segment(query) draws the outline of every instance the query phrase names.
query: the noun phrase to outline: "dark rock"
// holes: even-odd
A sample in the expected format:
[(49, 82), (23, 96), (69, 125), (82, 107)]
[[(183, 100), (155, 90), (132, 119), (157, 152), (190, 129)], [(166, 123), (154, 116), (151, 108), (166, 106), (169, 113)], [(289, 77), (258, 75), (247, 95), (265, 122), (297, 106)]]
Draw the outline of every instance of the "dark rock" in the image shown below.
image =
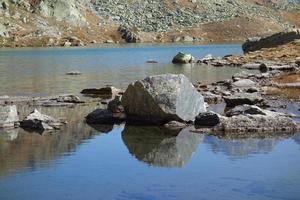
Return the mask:
[(259, 91), (259, 89), (255, 87), (250, 87), (252, 88), (249, 88), (245, 91), (248, 93), (255, 93)]
[(197, 126), (211, 127), (216, 125), (220, 122), (219, 115), (213, 112), (204, 112), (206, 113), (201, 113), (197, 116), (196, 116), (194, 124)]
[(122, 113), (124, 112), (124, 108), (121, 103), (120, 98), (120, 96), (116, 96), (115, 98), (108, 103), (108, 110), (112, 111), (114, 113)]
[(201, 112), (205, 112), (206, 109), (203, 96), (197, 91), (187, 78), (183, 75), (164, 74), (164, 75), (151, 76), (129, 85), (122, 98), (121, 102), (125, 109), (125, 112), (129, 120), (138, 121), (145, 123), (164, 124), (170, 121), (193, 121), (196, 116)]
[(246, 104), (250, 105), (254, 105), (258, 104), (263, 103), (264, 99), (259, 94), (255, 93), (239, 93), (235, 94), (232, 94), (234, 95), (224, 97), (225, 102), (227, 107), (234, 107), (240, 105)]
[(118, 29), (118, 30), (121, 34), (123, 39), (128, 43), (135, 43), (139, 41), (139, 39), (137, 35), (131, 31), (126, 27), (124, 26), (120, 26)]
[(194, 58), (191, 54), (187, 54), (180, 52), (173, 58), (172, 63), (177, 64), (186, 64), (191, 63), (194, 59)]
[(115, 115), (114, 114), (112, 111), (104, 109), (96, 109), (91, 113), (86, 116), (86, 122), (89, 124), (111, 124), (118, 123), (124, 120), (120, 117)]
[(61, 120), (55, 119), (52, 117), (42, 114), (37, 110), (36, 109), (31, 113), (22, 121), (21, 122), (20, 126), (24, 129), (30, 131), (36, 131), (34, 130), (40, 131), (57, 129), (61, 129), (59, 128), (64, 124)]
[(295, 30), (291, 30), (277, 33), (267, 37), (262, 38), (258, 38), (248, 39), (242, 46), (243, 50), (245, 53), (259, 50), (263, 48), (268, 48), (275, 47), (280, 45), (285, 44), (294, 40), (299, 39), (300, 39), (300, 31), (296, 29)]
[(105, 88), (95, 89), (97, 88), (85, 89), (81, 91), (81, 94), (90, 95), (96, 95), (107, 96), (111, 97), (112, 96), (121, 94), (123, 91), (114, 87), (103, 87)]
[(83, 74), (79, 71), (70, 71), (65, 73), (67, 75), (79, 75)]
[(19, 118), (17, 110), (17, 107), (14, 105), (3, 105), (5, 106), (0, 106), (0, 128), (15, 127), (17, 127), (19, 124)]

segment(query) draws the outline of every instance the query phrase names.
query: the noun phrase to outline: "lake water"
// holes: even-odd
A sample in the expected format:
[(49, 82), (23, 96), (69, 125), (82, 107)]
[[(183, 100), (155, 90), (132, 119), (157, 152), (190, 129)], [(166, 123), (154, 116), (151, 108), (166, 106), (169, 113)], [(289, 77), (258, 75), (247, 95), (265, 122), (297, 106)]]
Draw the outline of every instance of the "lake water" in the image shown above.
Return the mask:
[[(33, 200), (37, 199), (50, 200), (80, 200), (84, 199), (97, 200), (101, 199), (130, 200), (166, 200), (213, 199), (238, 200), (243, 199), (258, 200), (298, 200), (300, 196), (300, 133), (291, 136), (280, 135), (264, 138), (221, 138), (204, 134), (190, 132), (188, 128), (178, 132), (171, 132), (159, 127), (150, 127), (121, 125), (89, 127), (84, 121), (84, 116), (99, 106), (92, 104), (67, 108), (38, 108), (41, 112), (55, 117), (67, 119), (69, 123), (59, 132), (39, 134), (26, 132), (22, 129), (0, 130), (0, 200)], [(111, 84), (125, 88), (127, 83), (148, 75), (168, 72), (177, 73), (184, 73), (195, 82), (199, 81), (208, 82), (228, 78), (239, 70), (235, 68), (216, 68), (193, 65), (180, 66), (169, 64), (172, 57), (178, 51), (192, 52), (198, 59), (209, 52), (217, 56), (241, 52), (239, 45), (220, 45), (218, 46), (158, 46), (109, 48), (57, 49), (40, 49), (4, 50), (0, 51), (0, 95), (45, 95), (72, 92), (76, 94), (83, 88), (92, 86), (99, 87), (105, 84)], [(64, 76), (65, 71), (77, 69), (83, 72), (82, 76), (70, 77)], [(32, 107), (23, 106), (18, 108), (22, 118), (32, 110)], [(291, 104), (287, 109), (300, 116), (299, 105)], [(144, 64), (149, 59), (157, 60), (160, 64)]]
[[(241, 54), (242, 52), (240, 45), (189, 46), (155, 46), (149, 45), (140, 47), (138, 46), (115, 46), (103, 48), (77, 48), (67, 49), (63, 48), (41, 49), (24, 49), (0, 50), (0, 94), (13, 95), (21, 95), (38, 96), (55, 95), (59, 93), (79, 93), (82, 89), (92, 87), (100, 88), (106, 85), (113, 85), (120, 88), (126, 89), (128, 84), (139, 79), (142, 79), (149, 75), (168, 73), (183, 73), (193, 82), (200, 80), (203, 82), (209, 82), (226, 79), (232, 77), (230, 76), (240, 70), (236, 68), (213, 68), (208, 66), (194, 65), (189, 64), (181, 66), (171, 64), (172, 58), (180, 51), (190, 53), (199, 59), (210, 53), (216, 56), (223, 56), (229, 53), (234, 54)], [(65, 73), (73, 70), (78, 70), (84, 73), (80, 76), (66, 76)], [(155, 60), (159, 64), (146, 64), (150, 60)]]

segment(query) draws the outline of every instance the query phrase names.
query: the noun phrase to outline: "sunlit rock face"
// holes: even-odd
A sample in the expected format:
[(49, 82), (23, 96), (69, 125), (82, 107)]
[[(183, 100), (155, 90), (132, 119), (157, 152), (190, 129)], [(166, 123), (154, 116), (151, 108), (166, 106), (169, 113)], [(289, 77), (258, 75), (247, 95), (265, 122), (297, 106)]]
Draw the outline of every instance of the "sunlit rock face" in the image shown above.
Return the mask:
[(150, 76), (129, 85), (123, 96), (121, 101), (127, 116), (127, 120), (135, 122), (139, 121), (145, 123), (157, 124), (161, 125), (170, 121), (193, 121), (198, 114), (206, 111), (206, 109), (203, 96), (198, 92), (188, 78), (182, 74), (177, 75), (175, 74), (163, 74), (161, 75)]
[(143, 127), (126, 126), (122, 134), (122, 138), (130, 153), (134, 156), (139, 160), (147, 163), (154, 166), (161, 167), (183, 167), (190, 160), (193, 153), (197, 148), (203, 139), (203, 135), (198, 134), (190, 132), (188, 128), (182, 130), (174, 131), (167, 130), (163, 128), (151, 126)]
[(203, 142), (209, 144), (212, 151), (216, 153), (223, 153), (226, 155), (236, 159), (243, 158), (247, 157), (253, 154), (264, 153), (268, 153), (272, 152), (277, 143), (286, 138), (284, 137), (275, 137), (259, 138), (219, 138), (214, 136), (210, 136), (206, 135), (204, 138)]

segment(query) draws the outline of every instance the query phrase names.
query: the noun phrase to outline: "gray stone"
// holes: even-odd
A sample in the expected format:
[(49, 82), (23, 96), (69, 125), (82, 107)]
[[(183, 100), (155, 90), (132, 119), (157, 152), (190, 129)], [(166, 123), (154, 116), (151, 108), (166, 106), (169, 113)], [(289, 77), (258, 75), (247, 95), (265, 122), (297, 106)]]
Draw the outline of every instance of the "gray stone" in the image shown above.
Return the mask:
[(0, 106), (0, 128), (13, 127), (17, 127), (19, 124), (19, 117), (17, 111), (17, 107), (14, 105), (6, 105), (4, 106)]
[(22, 121), (21, 122), (20, 126), (26, 130), (31, 131), (40, 131), (49, 130), (60, 129), (63, 124), (65, 123), (60, 120), (54, 118), (47, 115), (42, 114), (37, 110), (36, 109), (31, 113)]
[(265, 113), (263, 109), (262, 109), (257, 106), (253, 105), (239, 105), (241, 106), (237, 106), (233, 108), (226, 112), (226, 116), (229, 117), (237, 115), (246, 115), (244, 114), (255, 115), (259, 114), (262, 115), (266, 115), (266, 111)]
[(67, 75), (79, 75), (83, 74), (79, 71), (75, 70), (74, 71), (70, 71), (65, 73)]
[(249, 79), (242, 79), (240, 80), (239, 80), (235, 82), (232, 83), (232, 86), (237, 87), (252, 87), (256, 85), (256, 82), (253, 81)]
[(187, 54), (180, 52), (173, 58), (172, 63), (179, 64), (184, 64), (191, 63), (194, 59), (194, 58), (191, 54)]
[(280, 133), (293, 133), (299, 130), (299, 125), (295, 121), (283, 114), (270, 111), (264, 110), (265, 115), (257, 114), (247, 114), (235, 115), (231, 117), (220, 117), (220, 123), (216, 129), (218, 129), (226, 134), (231, 134), (229, 135), (238, 134), (243, 134), (249, 136), (253, 133), (273, 133), (271, 134)]
[(178, 121), (193, 121), (198, 114), (206, 110), (203, 96), (197, 91), (187, 78), (183, 75), (164, 74), (164, 75), (151, 76), (129, 85), (123, 96), (121, 101), (129, 118), (134, 121), (138, 121), (157, 124), (163, 124), (173, 120)]

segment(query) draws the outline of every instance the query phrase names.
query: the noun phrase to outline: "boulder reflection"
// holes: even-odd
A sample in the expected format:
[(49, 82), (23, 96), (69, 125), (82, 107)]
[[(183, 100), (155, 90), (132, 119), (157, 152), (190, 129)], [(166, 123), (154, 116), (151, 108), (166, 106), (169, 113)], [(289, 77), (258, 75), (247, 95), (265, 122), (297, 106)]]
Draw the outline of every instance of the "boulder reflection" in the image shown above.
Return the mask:
[(197, 148), (203, 139), (203, 135), (195, 133), (190, 132), (188, 128), (181, 130), (175, 131), (171, 131), (161, 127), (147, 126), (132, 126), (126, 125), (124, 130), (122, 134), (122, 138), (124, 143), (127, 147), (130, 153), (135, 156), (138, 160), (142, 161), (154, 166), (163, 167), (183, 167), (190, 160), (193, 153)]
[(232, 158), (238, 158), (236, 159), (248, 157), (253, 154), (269, 153), (273, 150), (277, 143), (278, 143), (282, 140), (286, 140), (287, 136), (272, 136), (264, 138), (219, 138), (214, 136), (210, 136), (206, 135), (203, 142), (206, 143), (210, 145), (210, 149), (211, 151), (216, 153), (220, 152)]
[[(48, 166), (52, 160), (58, 159), (61, 155), (67, 155), (75, 151), (76, 149), (84, 140), (92, 138), (95, 134), (108, 133), (112, 128), (112, 126), (103, 126), (91, 127), (83, 121), (85, 115), (95, 108), (87, 106), (79, 106), (73, 109), (63, 108), (38, 108), (41, 112), (57, 118), (62, 118), (68, 120), (68, 125), (64, 126), (62, 130), (50, 133), (46, 132), (42, 134), (36, 133), (29, 133), (20, 128), (18, 129), (4, 129), (0, 130), (0, 176), (6, 175), (20, 170), (33, 169), (40, 167)], [(31, 107), (20, 107), (18, 110), (20, 111), (21, 119), (34, 109)]]

